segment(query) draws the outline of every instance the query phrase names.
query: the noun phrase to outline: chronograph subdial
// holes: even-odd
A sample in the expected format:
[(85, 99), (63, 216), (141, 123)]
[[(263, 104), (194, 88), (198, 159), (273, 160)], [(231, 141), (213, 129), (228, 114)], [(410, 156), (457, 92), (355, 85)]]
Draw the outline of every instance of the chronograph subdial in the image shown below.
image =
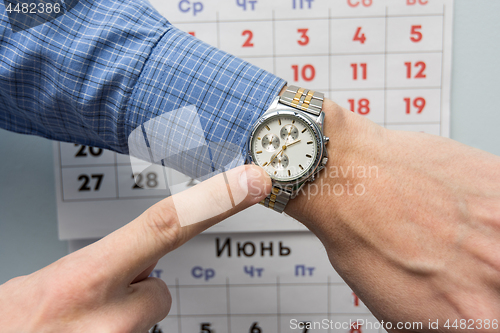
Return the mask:
[(287, 155), (285, 154), (279, 154), (281, 155), (273, 159), (272, 163), (271, 161), (271, 166), (277, 170), (281, 170), (287, 168), (289, 164), (289, 159)]
[(266, 150), (271, 152), (277, 150), (280, 146), (280, 140), (277, 135), (271, 134), (266, 134), (262, 139), (262, 147)]
[[(315, 161), (314, 157), (317, 155), (317, 141), (312, 127), (303, 119), (289, 115), (277, 115), (268, 118), (255, 129), (250, 143), (251, 149), (252, 159), (254, 163), (263, 167), (273, 180), (280, 181), (286, 181), (299, 178), (309, 172)], [(275, 137), (279, 138), (279, 145), (276, 145), (276, 141)]]
[(280, 135), (282, 139), (289, 142), (297, 139), (299, 135), (299, 131), (298, 131), (297, 127), (292, 124), (288, 124), (288, 125), (283, 126), (280, 132)]

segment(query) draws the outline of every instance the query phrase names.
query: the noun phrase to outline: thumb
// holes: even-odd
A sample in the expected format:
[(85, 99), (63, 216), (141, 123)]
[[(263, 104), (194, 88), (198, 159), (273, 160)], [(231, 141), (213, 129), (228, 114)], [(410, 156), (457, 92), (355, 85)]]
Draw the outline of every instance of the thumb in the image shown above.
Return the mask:
[[(186, 190), (165, 199), (151, 207), (135, 220), (101, 240), (100, 250), (109, 260), (107, 270), (113, 277), (120, 272), (123, 278), (130, 282), (151, 265), (163, 256), (211, 226), (263, 200), (271, 191), (271, 180), (265, 171), (258, 166), (245, 165), (217, 175)], [(127, 272), (125, 277), (122, 272)]]

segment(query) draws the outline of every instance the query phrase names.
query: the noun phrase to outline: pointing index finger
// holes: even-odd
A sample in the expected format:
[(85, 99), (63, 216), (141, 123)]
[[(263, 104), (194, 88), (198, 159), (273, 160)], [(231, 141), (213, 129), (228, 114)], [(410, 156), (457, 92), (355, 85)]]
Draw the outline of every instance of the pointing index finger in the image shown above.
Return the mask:
[(128, 285), (142, 272), (167, 253), (173, 250), (204, 230), (230, 216), (264, 199), (271, 190), (271, 182), (264, 170), (259, 167), (246, 165), (236, 168), (222, 174), (217, 175), (191, 188), (163, 200), (151, 207), (133, 221), (109, 235), (93, 245), (100, 257), (106, 259), (105, 274), (114, 279), (119, 275)]

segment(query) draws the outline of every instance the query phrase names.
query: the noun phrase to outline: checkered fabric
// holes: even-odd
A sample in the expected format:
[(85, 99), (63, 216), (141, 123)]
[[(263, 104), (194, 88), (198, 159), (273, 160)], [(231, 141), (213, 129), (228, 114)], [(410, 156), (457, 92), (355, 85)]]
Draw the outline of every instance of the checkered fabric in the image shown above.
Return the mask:
[(167, 126), (155, 126), (153, 136), (162, 139), (181, 136), (184, 141), (174, 143), (197, 148), (168, 156), (164, 162), (193, 177), (204, 176), (239, 153), (244, 156), (250, 127), (269, 105), (286, 82), (244, 61), (208, 45), (174, 27), (146, 1), (130, 0), (72, 1), (70, 6), (63, 3), (64, 14), (28, 29), (14, 28), (4, 5), (0, 4), (0, 127), (16, 132), (37, 135), (51, 139), (104, 148), (123, 153), (129, 153), (128, 138), (131, 133), (153, 119), (188, 108), (196, 112), (197, 124), (201, 124), (203, 133), (195, 133), (189, 127), (189, 121), (170, 121)]

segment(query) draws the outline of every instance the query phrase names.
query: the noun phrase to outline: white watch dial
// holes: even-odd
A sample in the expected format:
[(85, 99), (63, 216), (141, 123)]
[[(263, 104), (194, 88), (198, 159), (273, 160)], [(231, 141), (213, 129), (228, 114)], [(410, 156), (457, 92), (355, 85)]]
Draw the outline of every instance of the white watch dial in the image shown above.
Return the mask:
[(255, 163), (264, 168), (273, 179), (280, 181), (288, 181), (298, 179), (308, 172), (314, 163), (317, 152), (317, 140), (312, 128), (301, 118), (289, 115), (276, 115), (267, 119), (258, 127), (254, 133), (251, 144), (252, 155)]

